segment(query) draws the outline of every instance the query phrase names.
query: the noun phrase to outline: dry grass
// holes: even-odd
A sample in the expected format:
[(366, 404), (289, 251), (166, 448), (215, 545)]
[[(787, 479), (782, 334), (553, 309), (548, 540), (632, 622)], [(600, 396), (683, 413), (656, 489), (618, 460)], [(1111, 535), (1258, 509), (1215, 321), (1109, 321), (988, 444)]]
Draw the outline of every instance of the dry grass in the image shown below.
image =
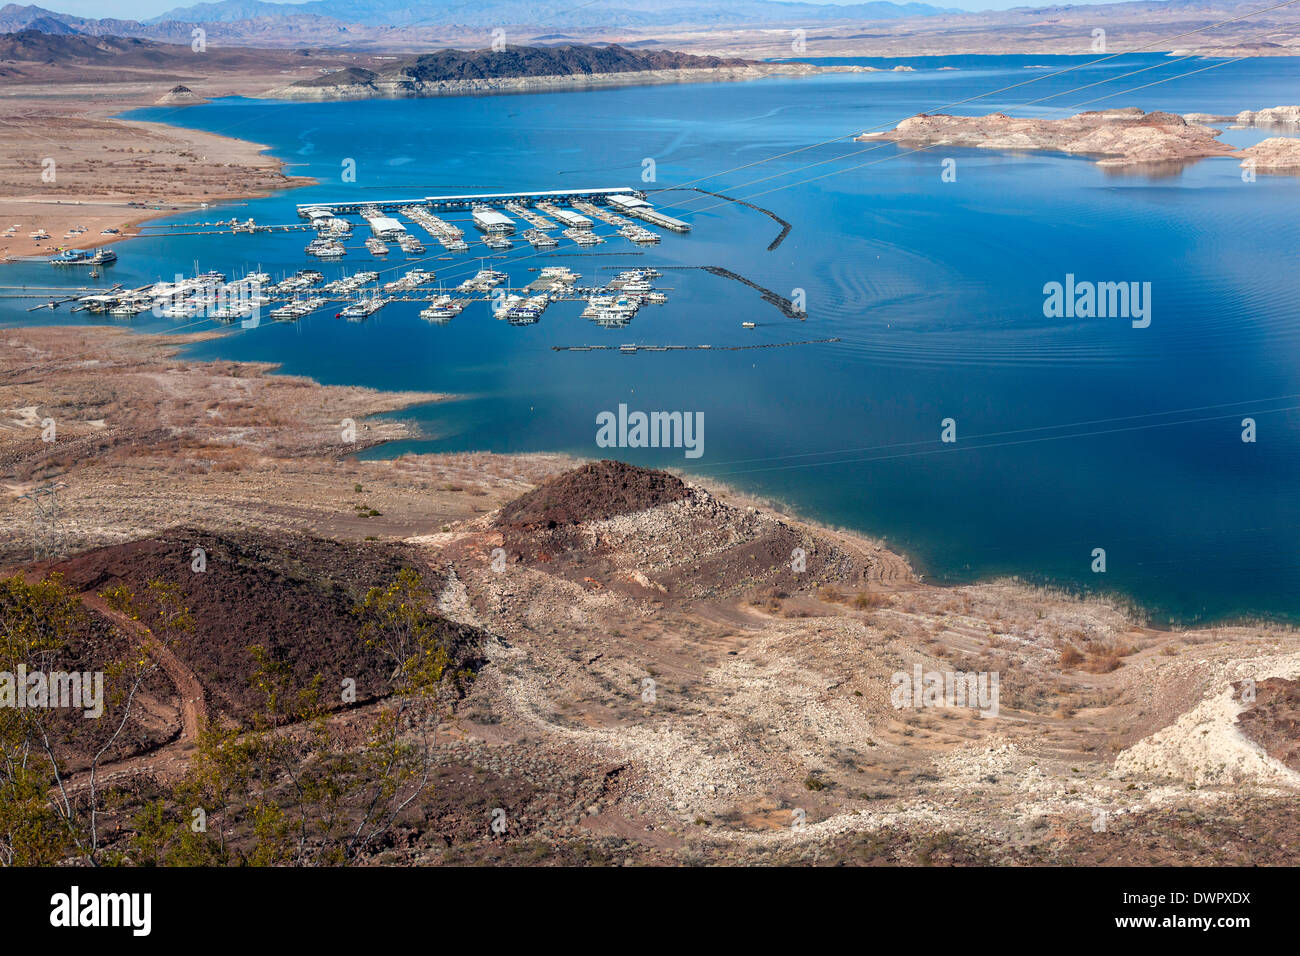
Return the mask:
[(1075, 646), (1067, 644), (1061, 650), (1058, 659), (1058, 665), (1063, 669), (1068, 669), (1076, 667), (1084, 661), (1084, 656)]
[(1102, 674), (1112, 672), (1120, 667), (1122, 663), (1121, 657), (1132, 651), (1127, 648), (1106, 642), (1100, 642), (1091, 646), (1080, 668), (1092, 674)]

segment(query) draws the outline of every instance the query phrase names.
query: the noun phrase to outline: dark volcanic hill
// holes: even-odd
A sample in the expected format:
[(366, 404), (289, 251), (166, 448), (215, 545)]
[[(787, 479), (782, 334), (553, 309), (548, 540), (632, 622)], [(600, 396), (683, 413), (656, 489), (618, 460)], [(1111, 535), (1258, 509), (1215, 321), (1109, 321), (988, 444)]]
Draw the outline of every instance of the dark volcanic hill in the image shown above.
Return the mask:
[(642, 468), (611, 460), (601, 460), (561, 474), (504, 506), (495, 520), (496, 527), (535, 526), (553, 527), (609, 518), (641, 511), (689, 497), (690, 491), (680, 479), (666, 472)]
[[(387, 696), (391, 663), (358, 636), (360, 620), (354, 612), (369, 588), (387, 586), (403, 568), (415, 568), (433, 591), (442, 583), (412, 552), (400, 546), (372, 544), (356, 546), (310, 537), (256, 533), (220, 535), (197, 529), (172, 529), (153, 537), (95, 549), (39, 568), (40, 572), (56, 571), (74, 591), (92, 594), (123, 584), (146, 605), (151, 580), (174, 587), (195, 622), (193, 635), (179, 641), (173, 652), (201, 683), (208, 708), (241, 721), (260, 703), (259, 692), (248, 680), (252, 666), (251, 645), (264, 646), (272, 661), (281, 662), (295, 687), (306, 687), (317, 673), (334, 689), (345, 676), (355, 679), (359, 701)], [(444, 620), (445, 631), (456, 666), (476, 666), (480, 636), (470, 628)], [(206, 571), (197, 574), (190, 563), (196, 546), (205, 551)], [(342, 705), (335, 696), (325, 702), (331, 709)]]
[(292, 86), (308, 88), (353, 83), (367, 84), (385, 80), (414, 80), (422, 83), (539, 76), (565, 76), (746, 65), (750, 61), (655, 50), (632, 51), (617, 45), (598, 47), (571, 44), (551, 47), (507, 46), (503, 51), (465, 51), (449, 49), (400, 61), (382, 75), (359, 67), (298, 81)]

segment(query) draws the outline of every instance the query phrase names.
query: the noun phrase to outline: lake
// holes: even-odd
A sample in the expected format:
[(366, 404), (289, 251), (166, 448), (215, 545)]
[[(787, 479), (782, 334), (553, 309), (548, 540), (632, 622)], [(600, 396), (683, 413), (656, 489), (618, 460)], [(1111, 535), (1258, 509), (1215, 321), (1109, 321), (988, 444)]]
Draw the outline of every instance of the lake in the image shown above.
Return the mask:
[[(830, 62), (915, 66), (914, 71), (529, 95), (296, 104), (229, 99), (183, 109), (155, 108), (130, 115), (253, 139), (320, 185), (154, 223), (251, 216), (264, 223), (296, 223), (295, 204), (478, 192), (689, 183), (770, 209), (794, 228), (769, 252), (781, 226), (758, 211), (686, 190), (649, 197), (694, 228), (645, 251), (617, 237), (586, 255), (569, 243), (544, 258), (522, 243), (496, 265), (522, 285), (539, 265), (570, 265), (591, 285), (605, 283), (615, 267), (658, 266), (669, 303), (645, 307), (625, 330), (595, 328), (577, 302), (553, 304), (536, 326), (511, 327), (478, 303), (442, 327), (421, 321), (416, 304), (395, 303), (362, 324), (335, 319), (333, 308), (290, 324), (266, 323), (191, 348), (193, 357), (269, 361), (324, 382), (455, 392), (462, 400), (408, 411), (428, 436), (370, 452), (561, 451), (681, 470), (772, 498), (811, 518), (884, 537), (932, 580), (955, 582), (1005, 576), (1132, 597), (1160, 624), (1300, 616), (1300, 318), (1296, 290), (1300, 178), (1264, 175), (1244, 183), (1236, 160), (1216, 158), (1176, 168), (1116, 172), (1079, 157), (854, 142), (845, 135), (1020, 83), (953, 111), (1058, 116), (1109, 106), (1227, 114), (1300, 101), (1295, 58), (1250, 59), (1179, 78), (1218, 62), (1129, 54), (1045, 80), (1047, 72), (1088, 63), (1089, 57), (941, 57)], [(198, 267), (240, 274), (259, 266), (277, 276), (312, 264), (328, 276), (374, 267), (392, 279), (414, 263), (395, 253), (378, 266), (358, 247), (338, 266), (304, 262), (302, 233), (152, 237), (121, 242), (107, 278), (134, 286)], [(619, 408), (703, 413), (704, 451), (597, 447), (596, 416)], [(1078, 281), (1151, 283), (1150, 326), (1136, 329), (1127, 318), (1048, 318), (1043, 312), (1045, 283)], [(692, 267), (721, 266), (807, 306), (806, 319), (788, 318), (751, 287)], [(479, 258), (444, 260), (430, 239), (427, 265), (453, 286), (479, 269)], [(79, 280), (42, 262), (6, 266), (7, 283)], [(711, 345), (710, 350), (562, 352), (552, 345)], [(63, 311), (31, 315), (6, 302), (0, 316), (6, 323), (99, 321)], [(129, 324), (146, 333), (180, 326), (144, 313)], [(1274, 132), (1227, 130), (1224, 140), (1245, 147)], [(839, 342), (744, 350), (729, 347), (834, 338)], [(1242, 442), (1243, 418), (1255, 419), (1257, 441)], [(956, 442), (940, 441), (943, 420), (952, 419)], [(1106, 573), (1092, 571), (1096, 548), (1105, 549)]]

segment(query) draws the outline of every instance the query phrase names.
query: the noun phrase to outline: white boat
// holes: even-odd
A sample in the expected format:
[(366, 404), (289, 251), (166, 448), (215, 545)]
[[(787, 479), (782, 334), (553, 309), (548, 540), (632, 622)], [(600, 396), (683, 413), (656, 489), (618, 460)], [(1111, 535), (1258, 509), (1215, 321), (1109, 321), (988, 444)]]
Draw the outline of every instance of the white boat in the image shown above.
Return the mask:
[(363, 319), (373, 314), (391, 301), (390, 299), (377, 295), (367, 299), (362, 299), (344, 308), (337, 316), (349, 319)]
[(341, 243), (333, 240), (317, 239), (309, 243), (305, 250), (306, 254), (319, 258), (327, 259), (342, 258), (346, 253), (346, 249)]
[(511, 294), (507, 296), (494, 306), (493, 311), (494, 317), (498, 319), (506, 318), (511, 310), (523, 302), (523, 296)]
[(431, 321), (438, 323), (446, 322), (455, 317), (456, 312), (448, 307), (431, 304), (419, 312), (419, 316), (424, 320)]

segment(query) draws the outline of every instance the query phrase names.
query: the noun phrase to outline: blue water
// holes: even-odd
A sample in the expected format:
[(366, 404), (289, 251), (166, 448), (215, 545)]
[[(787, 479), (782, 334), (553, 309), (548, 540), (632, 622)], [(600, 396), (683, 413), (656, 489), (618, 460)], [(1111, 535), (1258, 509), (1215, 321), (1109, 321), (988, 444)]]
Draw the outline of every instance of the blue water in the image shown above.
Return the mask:
[[(644, 308), (627, 330), (600, 330), (579, 317), (580, 303), (553, 305), (536, 327), (512, 328), (476, 304), (441, 328), (419, 320), (416, 305), (393, 304), (362, 325), (321, 313), (291, 325), (263, 324), (190, 349), (195, 357), (271, 361), (324, 382), (458, 393), (463, 399), (409, 411), (429, 437), (378, 451), (556, 450), (687, 470), (781, 500), (807, 516), (883, 536), (932, 579), (960, 581), (1004, 575), (1133, 597), (1160, 623), (1249, 617), (1300, 618), (1300, 313), (1296, 305), (1300, 178), (1262, 175), (1246, 184), (1234, 159), (1119, 174), (1078, 157), (856, 143), (844, 135), (1020, 83), (952, 111), (1056, 116), (1116, 106), (1222, 113), (1300, 101), (1296, 59), (1242, 60), (1125, 95), (1109, 95), (1221, 62), (1133, 54), (1043, 81), (1048, 69), (1087, 63), (1088, 57), (918, 57), (917, 71), (535, 95), (305, 105), (232, 100), (131, 114), (258, 141), (320, 185), (162, 222), (190, 222), (234, 215), (287, 224), (298, 202), (641, 183), (644, 158), (655, 160), (658, 186), (689, 182), (769, 208), (795, 227), (778, 250), (766, 251), (780, 227), (762, 214), (688, 191), (651, 197), (695, 228), (644, 253), (617, 237), (590, 255), (535, 256), (520, 243), (504, 268), (525, 283), (533, 266), (567, 263), (595, 285), (616, 265), (724, 266), (786, 296), (805, 290), (808, 320), (789, 320), (745, 286), (701, 272), (663, 270), (670, 303)], [(253, 236), (151, 237), (121, 243), (109, 278), (134, 286), (193, 267), (284, 272), (303, 267), (302, 233)], [(597, 449), (595, 414), (618, 407), (704, 412), (705, 455), (692, 461), (679, 450)], [(1070, 273), (1082, 280), (1151, 282), (1151, 327), (1135, 330), (1126, 319), (1045, 319), (1042, 286)], [(711, 351), (554, 353), (552, 344), (712, 344)], [(478, 259), (441, 260), (431, 240), (428, 264), (451, 286), (478, 269)], [(61, 312), (29, 315), (7, 303), (0, 317), (11, 323), (95, 321)], [(6, 267), (7, 282), (50, 283), (52, 267), (33, 263)], [(722, 347), (834, 337), (839, 343), (740, 351)], [(1271, 133), (1228, 130), (1224, 140), (1244, 147)], [(362, 250), (325, 274), (372, 267)], [(177, 327), (144, 314), (130, 324), (143, 332)], [(1241, 442), (1241, 418), (1257, 419), (1258, 442)], [(957, 443), (939, 443), (942, 419), (956, 419)], [(396, 253), (382, 267), (393, 277), (412, 265)], [(1092, 573), (1093, 548), (1106, 549), (1107, 573)], [(941, 181), (942, 160), (956, 160), (956, 182)], [(340, 181), (344, 160), (356, 160), (356, 183)]]

